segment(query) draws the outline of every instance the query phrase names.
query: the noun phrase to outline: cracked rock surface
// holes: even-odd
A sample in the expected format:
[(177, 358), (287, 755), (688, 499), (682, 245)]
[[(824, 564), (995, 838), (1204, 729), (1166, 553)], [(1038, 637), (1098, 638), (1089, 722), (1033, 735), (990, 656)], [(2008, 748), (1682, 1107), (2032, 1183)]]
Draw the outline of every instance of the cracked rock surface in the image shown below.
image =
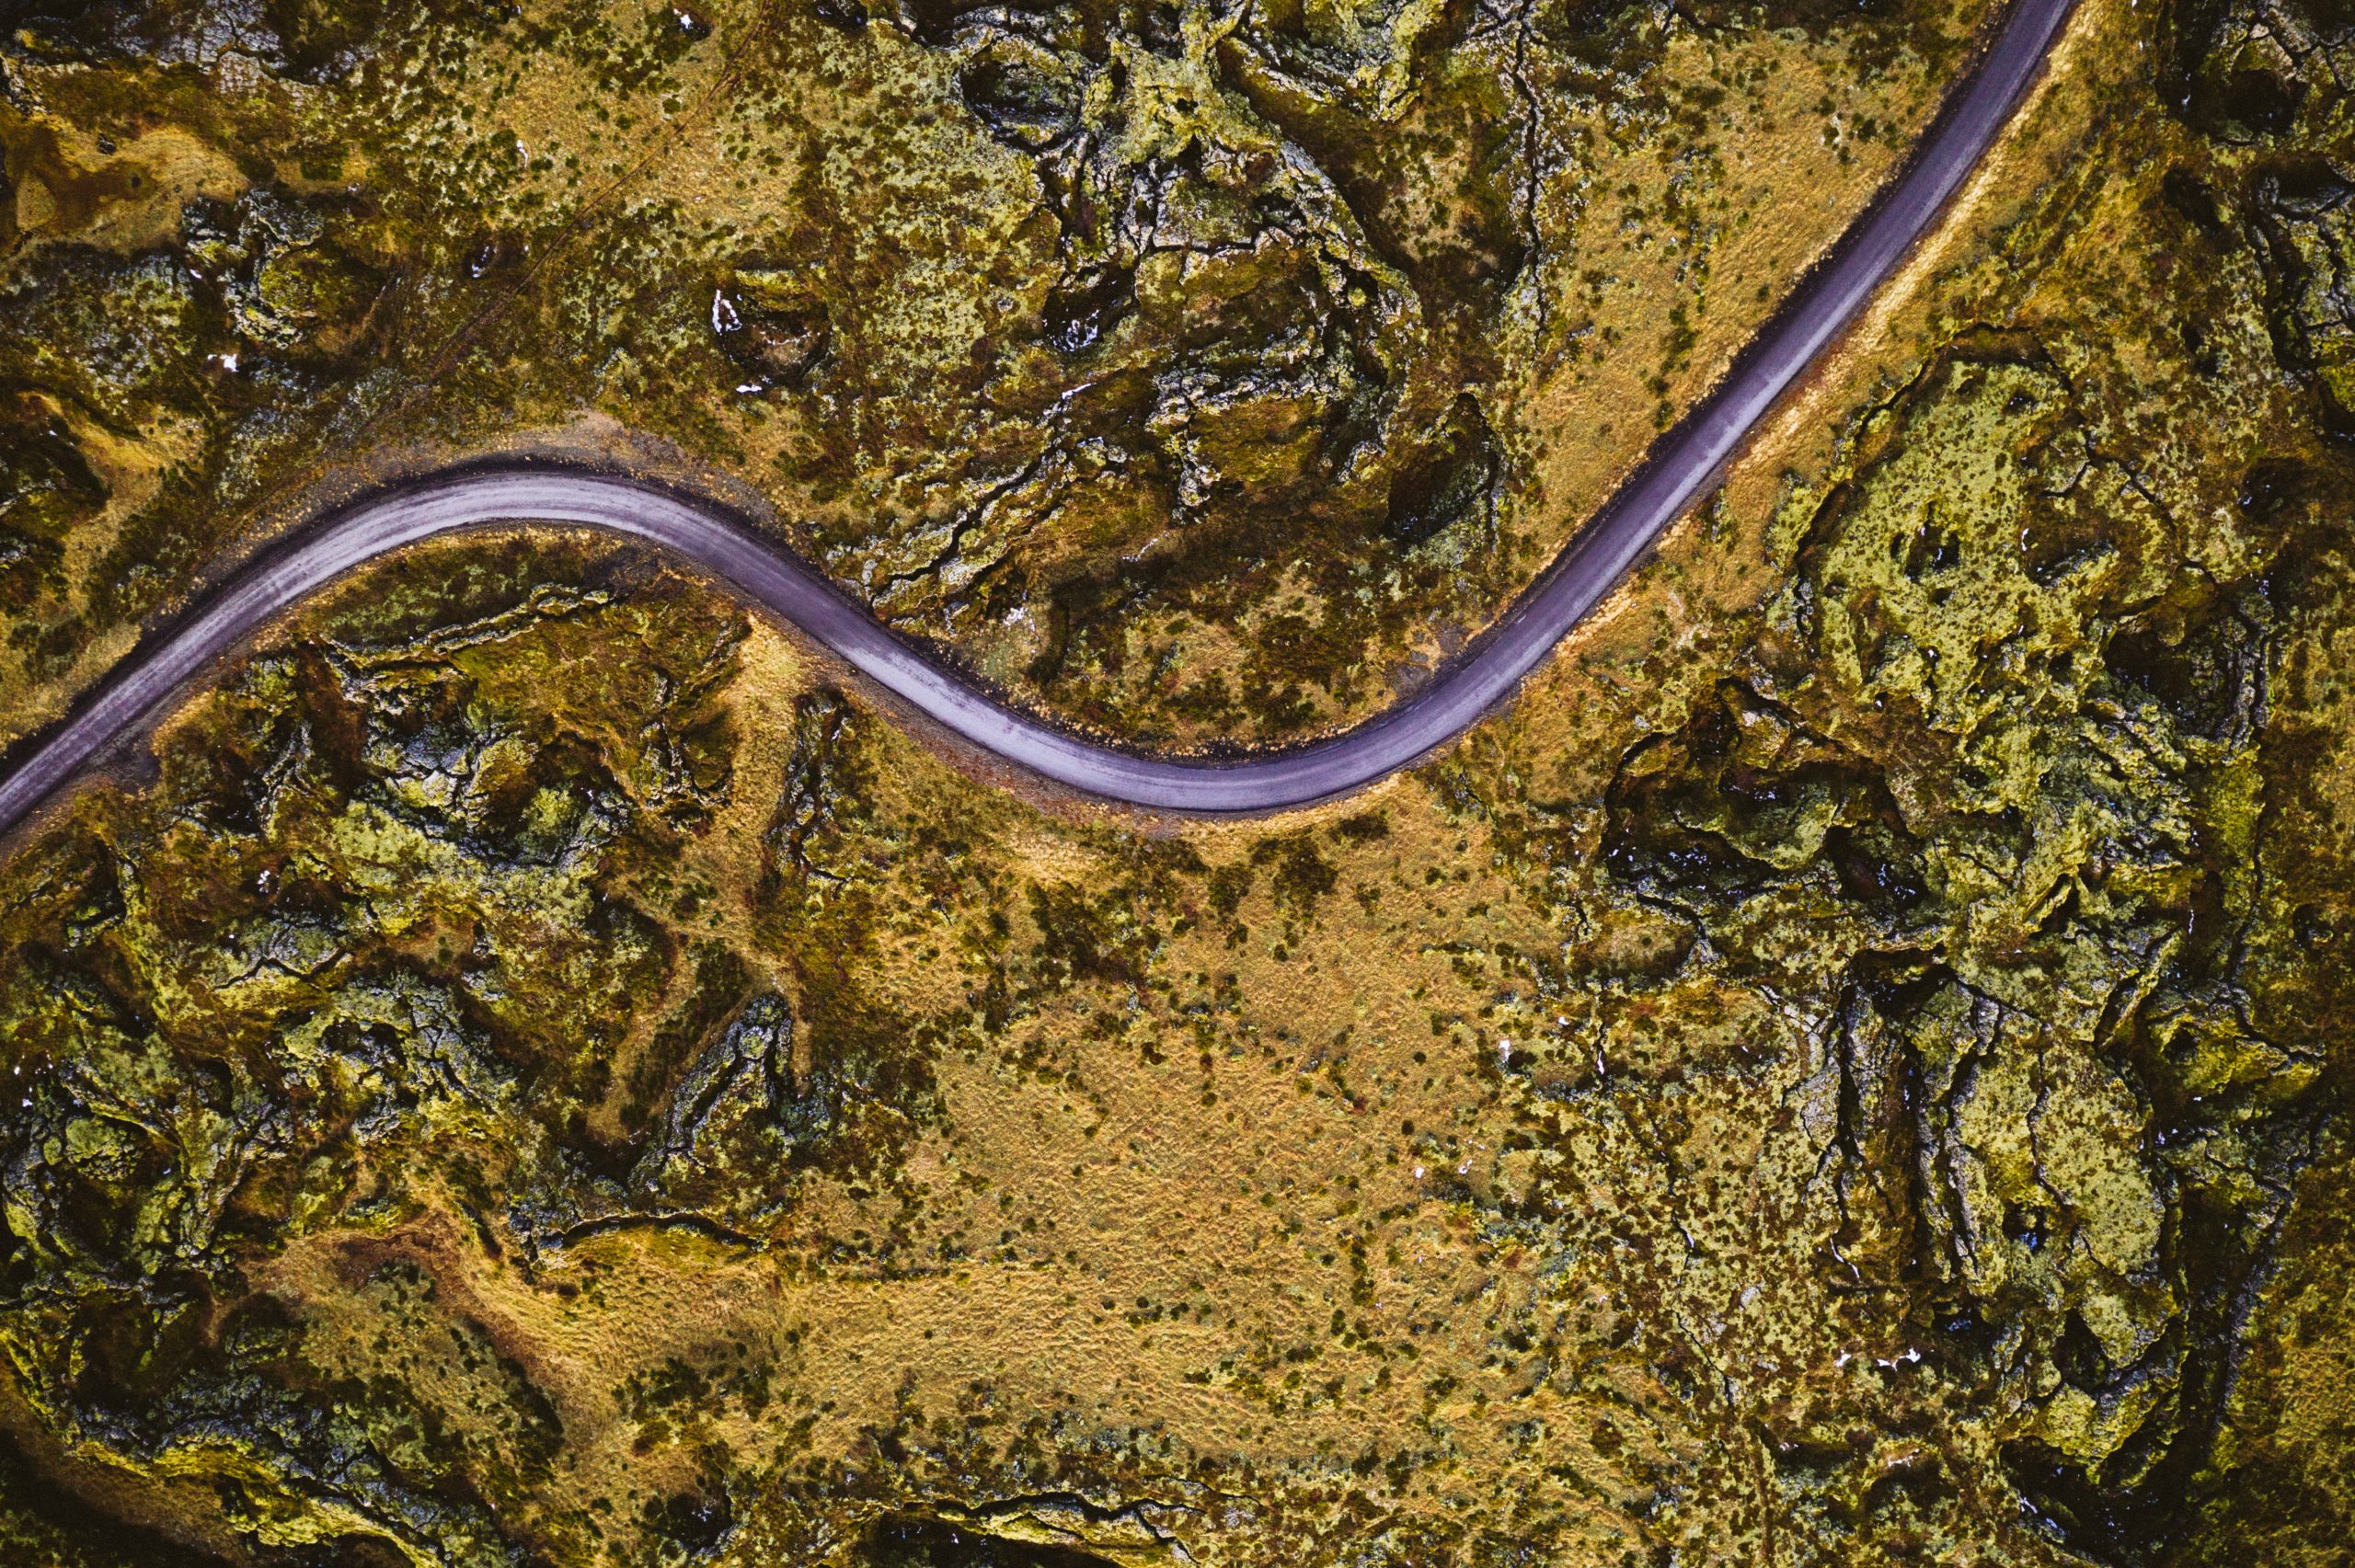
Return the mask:
[[(191, 693), (156, 742), (9, 847), (0, 883), (0, 1560), (48, 1568), (1103, 1568), (1723, 1563), (2326, 1567), (2355, 1529), (2355, 1150), (2347, 1117), (2355, 990), (2355, 455), (2347, 445), (2349, 19), (2325, 7), (2096, 6), (2000, 224), (1932, 264), (1924, 308), (1837, 396), (1836, 432), (1749, 464), (1521, 698), (1423, 768), (1351, 800), (1269, 820), (1168, 824), (1033, 802), (966, 774), (777, 631), (658, 559), (539, 531), (442, 542), (339, 587)], [(871, 395), (825, 436), (856, 446), (891, 420), (926, 463), (927, 529), (827, 534), (923, 615), (1044, 567), (949, 569), (1148, 473), (1230, 552), (1253, 494), (1304, 521), (1357, 507), (1397, 559), (1453, 549), (1467, 496), (1507, 513), (1531, 429), (1476, 357), (1603, 307), (1555, 274), (1562, 185), (1510, 177), (1567, 59), (1690, 85), (1679, 49), (1906, 51), (1919, 17), (1804, 5), (1626, 13), (811, 7), (746, 43), (737, 11), (499, 8), (190, 5), (31, 10), (8, 55), (21, 391), (0, 408), (0, 599), (17, 658), (63, 658), (168, 533), (136, 520), (318, 438), (306, 412), (410, 395), (382, 356), (425, 305), (395, 186), (222, 163), (186, 118), (229, 89), (327, 97), (429, 41), (437, 93), (526, 33), (616, 94), (793, 95), (777, 58), (889, 59), (906, 113), (843, 134), (959, 138), (1020, 214), (1029, 444), (918, 441), (941, 406)], [(775, 234), (677, 263), (678, 359), (658, 361), (625, 310), (594, 375), (681, 387), (676, 441), (718, 454), (885, 358), (828, 276)], [(169, 197), (66, 181), (115, 167), (22, 104), (132, 70), (187, 97), (103, 133)], [(603, 282), (531, 259), (537, 221), (486, 202), (435, 289), (519, 276), (588, 312)], [(222, 357), (201, 419), (174, 412), (187, 322)], [(1097, 668), (1110, 601), (1063, 599), (1068, 670)], [(1247, 658), (1292, 658), (1319, 623), (1239, 616)], [(534, 166), (492, 140), (477, 192)], [(952, 311), (948, 292), (901, 290), (872, 311)], [(491, 380), (456, 355), (448, 397)]]
[(362, 7), (314, 0), (17, 0), (0, 36), (0, 416), (25, 434), (0, 519), (0, 737), (25, 733), (104, 670), (140, 618), (180, 601), (205, 567), (367, 475), (500, 446), (606, 456), (744, 503), (882, 615), (1026, 703), (1152, 745), (1247, 744), (1310, 735), (1375, 709), (1483, 624), (1701, 390), (1895, 165), (1964, 58), (1985, 7), (1960, 0), (1729, 8), (1531, 4), (960, 4), (956, 0), (374, 0)]

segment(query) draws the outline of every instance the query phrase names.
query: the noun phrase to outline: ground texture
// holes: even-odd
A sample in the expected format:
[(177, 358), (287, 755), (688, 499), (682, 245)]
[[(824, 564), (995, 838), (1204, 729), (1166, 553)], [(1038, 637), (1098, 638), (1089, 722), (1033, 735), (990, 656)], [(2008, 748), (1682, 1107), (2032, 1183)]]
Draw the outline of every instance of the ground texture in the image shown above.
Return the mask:
[[(2355, 17), (2328, 8), (2090, 3), (1972, 203), (1712, 503), (1499, 716), (1423, 767), (1350, 802), (1264, 822), (1162, 823), (1004, 788), (672, 563), (534, 532), (423, 550), (341, 586), (189, 698), (155, 746), (14, 842), (0, 878), (0, 1556), (31, 1564), (1147, 1568), (1166, 1564), (2331, 1564), (2355, 1528), (2355, 1161), (2345, 1092), (2355, 1052)], [(910, 9), (263, 4), (6, 6), (0, 306), (0, 722), (21, 733), (120, 653), (138, 619), (334, 486), (500, 442), (605, 453), (767, 507), (782, 536), (1019, 698), (1079, 722), (1180, 743), (1281, 738), (1378, 705), (1509, 596), (1755, 325), (1917, 132), (1981, 17), (1901, 7)]]

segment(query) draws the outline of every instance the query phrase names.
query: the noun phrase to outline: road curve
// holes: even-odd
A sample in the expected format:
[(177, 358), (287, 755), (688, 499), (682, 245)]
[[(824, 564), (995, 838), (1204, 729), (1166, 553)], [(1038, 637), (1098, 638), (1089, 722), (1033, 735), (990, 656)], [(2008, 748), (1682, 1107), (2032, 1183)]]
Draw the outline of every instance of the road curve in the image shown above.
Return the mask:
[(1752, 429), (1846, 326), (1938, 213), (1999, 133), (2043, 63), (2074, 0), (2017, 0), (1969, 78), (1954, 89), (1906, 167), (1740, 356), (1725, 379), (1656, 445), (1645, 463), (1482, 637), (1414, 694), (1336, 738), (1223, 763), (1168, 760), (1127, 752), (1064, 734), (1002, 704), (887, 629), (822, 577), (720, 507), (618, 475), (511, 459), (473, 464), (391, 488), (311, 521), (140, 645), (58, 725), (13, 749), (0, 787), (0, 833), (6, 833), (112, 742), (150, 724), (175, 690), (287, 607), (362, 564), (431, 536), (521, 521), (569, 525), (633, 538), (675, 553), (799, 628), (875, 681), (975, 747), (1062, 784), (1109, 800), (1161, 811), (1202, 815), (1271, 811), (1341, 795), (1384, 778), (1460, 734), (1500, 703), (1717, 476)]

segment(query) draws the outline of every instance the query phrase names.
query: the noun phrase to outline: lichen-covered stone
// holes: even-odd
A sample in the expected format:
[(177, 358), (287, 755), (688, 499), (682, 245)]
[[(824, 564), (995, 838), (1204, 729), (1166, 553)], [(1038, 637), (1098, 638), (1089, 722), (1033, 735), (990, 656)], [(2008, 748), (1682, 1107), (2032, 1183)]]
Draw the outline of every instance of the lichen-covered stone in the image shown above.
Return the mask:
[[(843, 1568), (1585, 1562), (2331, 1564), (2348, 1539), (2349, 908), (2355, 474), (2338, 419), (2339, 17), (2189, 6), (2105, 20), (2159, 65), (2108, 78), (2063, 55), (2067, 159), (1976, 264), (1934, 280), (1926, 343), (1765, 501), (1736, 485), (1637, 578), (1625, 607), (1456, 747), (1366, 797), (1269, 821), (1155, 824), (1029, 803), (961, 773), (779, 634), (659, 562), (544, 532), (452, 542), (382, 566), (271, 632), (177, 714), (148, 773), (95, 781), (9, 851), (0, 900), (0, 1550), (32, 1564), (833, 1564)], [(15, 656), (55, 681), (234, 531), (217, 499), (262, 495), (314, 443), (603, 408), (724, 472), (808, 481), (807, 538), (848, 578), (1023, 687), (1150, 738), (1316, 722), (1365, 638), (1336, 597), (1507, 585), (1466, 542), (1528, 527), (1539, 449), (1496, 345), (1624, 353), (1666, 296), (1614, 315), (1615, 189), (1528, 139), (1527, 103), (1592, 102), (1596, 141), (1722, 157), (1707, 116), (1748, 113), (1732, 60), (1901, 62), (1922, 25), (1903, 10), (861, 9), (121, 6), (32, 16), (8, 46), (9, 267), (0, 585)], [(1712, 221), (1671, 188), (1639, 235), (1700, 247)], [(554, 83), (596, 85), (557, 114), (489, 118)], [(1156, 615), (1233, 612), (1230, 657)], [(1682, 332), (1723, 317), (1696, 248)], [(888, 226), (888, 183), (956, 233)], [(653, 118), (684, 175), (631, 165)], [(152, 108), (139, 125), (97, 122), (127, 79)], [(1207, 545), (1108, 569), (1156, 532)], [(1301, 553), (1257, 552), (1268, 497)]]

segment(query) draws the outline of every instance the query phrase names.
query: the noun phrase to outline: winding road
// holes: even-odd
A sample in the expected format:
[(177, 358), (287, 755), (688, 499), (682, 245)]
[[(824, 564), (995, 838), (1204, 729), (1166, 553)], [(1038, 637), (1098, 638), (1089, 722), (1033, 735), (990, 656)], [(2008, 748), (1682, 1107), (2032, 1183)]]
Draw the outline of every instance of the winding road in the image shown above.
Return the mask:
[(55, 726), (12, 749), (0, 787), (0, 833), (7, 832), (110, 745), (152, 725), (174, 692), (281, 612), (339, 577), (392, 551), (433, 536), (523, 521), (567, 525), (629, 537), (675, 553), (803, 631), (871, 680), (982, 750), (1086, 795), (1155, 810), (1200, 815), (1274, 811), (1344, 795), (1382, 779), (1459, 735), (1503, 701), (1713, 481), (1781, 396), (1817, 361), (1928, 227), (1998, 135), (2042, 65), (2074, 0), (2016, 0), (1992, 43), (1949, 97), (1905, 167), (1738, 359), (1726, 378), (1657, 444), (1644, 464), (1481, 638), (1416, 692), (1343, 734), (1294, 749), (1224, 762), (1177, 761), (1126, 752), (1065, 734), (1002, 704), (886, 628), (820, 574), (723, 508), (624, 476), (513, 459), (467, 465), (382, 491), (308, 521), (175, 620), (153, 632)]

